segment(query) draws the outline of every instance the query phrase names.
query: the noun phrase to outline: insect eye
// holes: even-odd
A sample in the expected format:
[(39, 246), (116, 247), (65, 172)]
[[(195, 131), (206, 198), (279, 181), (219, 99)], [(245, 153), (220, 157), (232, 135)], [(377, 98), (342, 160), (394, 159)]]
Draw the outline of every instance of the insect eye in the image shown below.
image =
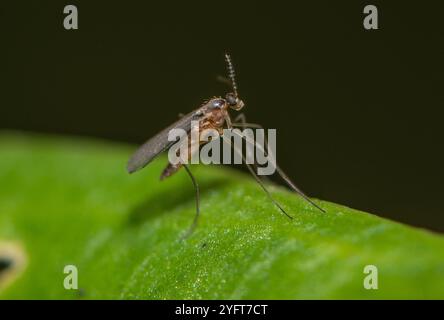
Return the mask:
[(212, 107), (215, 108), (222, 108), (225, 102), (223, 102), (225, 101), (221, 99), (217, 99), (212, 102)]
[(226, 96), (226, 99), (229, 105), (231, 106), (235, 106), (237, 104), (237, 100), (236, 96), (232, 93), (228, 93)]

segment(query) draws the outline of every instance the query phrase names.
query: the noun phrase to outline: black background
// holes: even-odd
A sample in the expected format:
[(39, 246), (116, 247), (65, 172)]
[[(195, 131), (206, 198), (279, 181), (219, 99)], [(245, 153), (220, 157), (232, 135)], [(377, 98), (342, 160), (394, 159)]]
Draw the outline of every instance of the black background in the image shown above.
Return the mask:
[[(247, 119), (278, 130), (277, 156), (280, 164), (306, 193), (396, 220), (444, 232), (443, 195), (442, 105), (443, 97), (443, 7), (439, 2), (377, 1), (326, 1), (263, 1), (180, 1), (176, 2), (128, 1), (17, 1), (0, 4), (0, 111), (0, 128), (41, 132), (93, 136), (128, 142), (140, 143), (177, 119), (177, 115), (195, 109), (208, 97), (225, 94), (227, 87), (216, 81), (217, 75), (225, 75), (223, 53), (228, 50), (232, 55), (237, 72), (240, 95), (245, 102)], [(379, 30), (368, 31), (363, 28), (363, 9), (366, 4), (375, 4), (379, 10)], [(77, 5), (79, 12), (79, 30), (66, 31), (63, 27), (63, 7), (68, 4)]]

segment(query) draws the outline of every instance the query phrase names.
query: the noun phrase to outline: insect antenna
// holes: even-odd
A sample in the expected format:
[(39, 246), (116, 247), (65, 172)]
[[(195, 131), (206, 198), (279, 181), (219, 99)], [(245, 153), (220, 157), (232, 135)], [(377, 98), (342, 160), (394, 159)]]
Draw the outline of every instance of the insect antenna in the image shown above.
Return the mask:
[(235, 79), (235, 72), (234, 67), (232, 63), (230, 55), (227, 53), (225, 53), (225, 59), (227, 63), (228, 77), (230, 78), (234, 93), (236, 97), (238, 96), (237, 87), (237, 85)]

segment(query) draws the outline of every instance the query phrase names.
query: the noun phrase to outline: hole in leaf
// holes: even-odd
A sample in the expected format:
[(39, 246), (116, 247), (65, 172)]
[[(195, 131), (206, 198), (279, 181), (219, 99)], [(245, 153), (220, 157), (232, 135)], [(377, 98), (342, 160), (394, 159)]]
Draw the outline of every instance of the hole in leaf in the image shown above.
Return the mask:
[(0, 291), (10, 284), (21, 274), (24, 269), (26, 265), (26, 256), (24, 251), (20, 245), (16, 243), (12, 242), (4, 242), (0, 241)]
[(0, 257), (0, 277), (2, 273), (7, 271), (7, 270), (13, 266), (13, 261), (7, 257)]

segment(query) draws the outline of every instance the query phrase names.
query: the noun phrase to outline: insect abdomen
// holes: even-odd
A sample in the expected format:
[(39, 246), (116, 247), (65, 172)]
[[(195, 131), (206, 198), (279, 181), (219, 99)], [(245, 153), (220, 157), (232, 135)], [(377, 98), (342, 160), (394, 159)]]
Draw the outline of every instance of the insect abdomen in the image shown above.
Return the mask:
[(182, 165), (181, 163), (175, 164), (168, 163), (168, 164), (162, 172), (161, 177), (160, 175), (160, 180), (162, 180), (172, 175), (178, 171), (180, 169)]

